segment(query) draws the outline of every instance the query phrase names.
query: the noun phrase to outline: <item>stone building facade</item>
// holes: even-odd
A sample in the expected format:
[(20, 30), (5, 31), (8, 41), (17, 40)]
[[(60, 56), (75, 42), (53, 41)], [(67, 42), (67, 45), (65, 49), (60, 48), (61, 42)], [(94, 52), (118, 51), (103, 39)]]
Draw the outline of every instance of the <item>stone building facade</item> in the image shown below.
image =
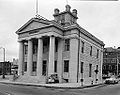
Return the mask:
[(77, 19), (78, 19), (77, 15), (77, 11), (75, 8), (71, 13), (71, 7), (67, 4), (66, 7), (65, 11), (61, 12), (57, 9), (54, 10), (54, 20), (50, 21), (42, 17), (36, 17), (31, 19), (19, 29), (15, 32), (18, 34), (19, 50), (19, 63), (18, 74), (20, 75), (20, 79), (21, 79), (25, 80), (27, 77), (27, 81), (31, 79), (36, 81), (45, 83), (48, 77), (53, 74), (57, 74), (59, 79), (59, 82), (62, 83), (64, 82), (75, 83), (79, 82), (83, 85), (87, 82), (91, 83), (92, 82), (96, 83), (101, 81), (102, 79), (102, 69), (103, 51), (104, 43), (88, 32), (77, 24)]
[(103, 74), (108, 75), (109, 77), (110, 74), (115, 75), (119, 75), (120, 71), (120, 47), (117, 48), (107, 47), (105, 49), (104, 47), (103, 58)]

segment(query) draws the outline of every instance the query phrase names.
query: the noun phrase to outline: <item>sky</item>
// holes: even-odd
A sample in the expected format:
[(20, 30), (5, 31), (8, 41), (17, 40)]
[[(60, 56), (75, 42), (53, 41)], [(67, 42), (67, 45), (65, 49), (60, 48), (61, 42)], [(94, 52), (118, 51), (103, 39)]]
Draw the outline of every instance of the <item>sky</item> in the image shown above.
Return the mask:
[[(77, 9), (78, 13), (78, 18), (77, 23), (82, 27), (92, 34), (105, 43), (105, 47), (120, 47), (120, 1), (95, 1), (73, 0), (68, 0), (68, 4), (71, 6), (71, 10), (73, 9)], [(34, 0), (0, 0), (0, 47), (6, 48), (5, 49), (6, 53), (6, 61), (12, 61), (14, 57), (15, 58), (18, 58), (19, 52), (18, 54), (19, 49), (18, 36), (15, 32), (23, 25), (29, 20), (34, 17), (35, 17), (36, 7), (36, 1)], [(65, 5), (67, 4), (66, 0), (38, 0), (38, 14), (42, 16), (49, 20), (53, 20), (54, 19), (53, 17), (54, 9), (57, 8), (61, 11), (64, 11), (65, 9)], [(3, 49), (0, 49), (0, 61), (3, 61)]]

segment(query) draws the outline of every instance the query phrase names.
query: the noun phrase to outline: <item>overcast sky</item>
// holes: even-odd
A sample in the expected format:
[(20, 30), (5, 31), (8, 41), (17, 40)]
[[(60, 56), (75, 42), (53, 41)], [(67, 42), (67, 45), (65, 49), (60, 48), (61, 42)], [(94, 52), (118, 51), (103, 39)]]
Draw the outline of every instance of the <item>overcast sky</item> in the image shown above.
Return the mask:
[[(88, 31), (101, 40), (105, 43), (105, 47), (112, 47), (116, 46), (116, 48), (120, 46), (120, 2), (118, 1), (88, 1), (72, 0), (68, 0), (68, 4), (71, 6), (71, 10), (73, 9), (77, 9), (78, 13), (78, 24)], [(15, 35), (16, 30), (18, 29), (30, 19), (35, 16), (35, 0), (0, 0), (0, 46), (5, 47), (6, 51), (6, 60), (12, 61), (13, 58), (18, 58), (19, 45), (18, 44), (17, 39), (18, 37), (16, 33)], [(65, 10), (66, 0), (39, 0), (39, 14), (44, 17), (50, 20), (53, 20), (53, 13), (55, 8), (59, 8), (61, 12)], [(3, 61), (3, 51), (4, 50), (0, 49), (0, 61)]]

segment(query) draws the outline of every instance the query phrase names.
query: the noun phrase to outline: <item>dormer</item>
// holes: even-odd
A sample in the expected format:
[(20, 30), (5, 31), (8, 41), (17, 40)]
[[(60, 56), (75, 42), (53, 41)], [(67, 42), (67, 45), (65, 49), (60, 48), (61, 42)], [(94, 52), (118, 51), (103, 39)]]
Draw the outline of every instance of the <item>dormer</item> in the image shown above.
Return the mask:
[(77, 15), (77, 10), (75, 9), (73, 9), (71, 13), (71, 9), (70, 5), (66, 5), (65, 8), (66, 6), (66, 10), (62, 12), (61, 13), (57, 7), (54, 11), (53, 17), (54, 15), (54, 20), (64, 26), (72, 25), (72, 24), (76, 23), (78, 18)]

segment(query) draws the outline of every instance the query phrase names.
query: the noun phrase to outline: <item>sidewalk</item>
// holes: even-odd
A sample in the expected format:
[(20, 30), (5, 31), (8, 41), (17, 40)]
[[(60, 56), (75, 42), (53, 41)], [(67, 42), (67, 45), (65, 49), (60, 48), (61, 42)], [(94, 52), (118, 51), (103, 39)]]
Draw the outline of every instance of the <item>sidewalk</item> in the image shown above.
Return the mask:
[(83, 86), (81, 86), (81, 83), (63, 83), (59, 84), (61, 83), (49, 84), (44, 84), (40, 83), (42, 84), (38, 83), (32, 83), (18, 82), (10, 81), (9, 78), (11, 76), (6, 76), (5, 80), (4, 78), (3, 80), (1, 76), (0, 77), (0, 83), (7, 84), (18, 85), (31, 86), (41, 87), (52, 88), (58, 88), (62, 89), (60, 88), (65, 89), (79, 89), (91, 87), (97, 86), (104, 85), (104, 83), (95, 84), (91, 85), (87, 85), (87, 84)]

